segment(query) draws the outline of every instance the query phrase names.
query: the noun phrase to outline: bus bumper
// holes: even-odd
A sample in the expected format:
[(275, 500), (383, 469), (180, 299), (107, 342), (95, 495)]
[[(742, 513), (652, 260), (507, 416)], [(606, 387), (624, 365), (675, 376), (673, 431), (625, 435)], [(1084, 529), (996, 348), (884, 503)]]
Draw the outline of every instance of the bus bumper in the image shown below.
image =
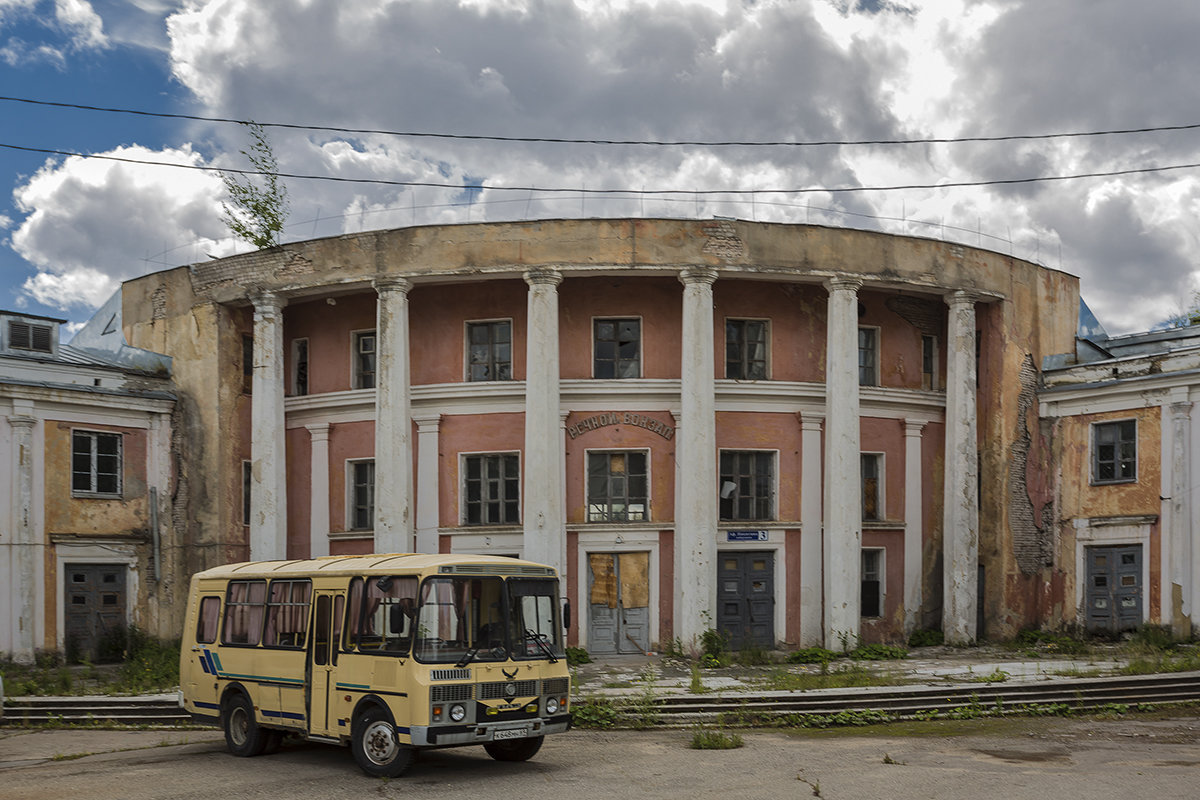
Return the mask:
[(516, 722), (482, 723), (465, 725), (415, 726), (410, 727), (411, 744), (416, 747), (481, 744), (493, 741), (511, 740), (563, 733), (571, 728), (571, 718), (569, 713), (557, 716)]

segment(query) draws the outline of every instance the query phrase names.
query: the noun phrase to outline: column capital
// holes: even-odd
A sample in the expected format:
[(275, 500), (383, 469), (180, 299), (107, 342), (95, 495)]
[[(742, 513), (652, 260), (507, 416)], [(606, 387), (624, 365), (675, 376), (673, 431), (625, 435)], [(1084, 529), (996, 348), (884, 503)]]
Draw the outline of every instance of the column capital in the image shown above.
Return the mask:
[(1169, 403), (1169, 409), (1173, 418), (1181, 420), (1185, 420), (1190, 419), (1190, 413), (1193, 407), (1192, 401), (1178, 401)]
[(528, 269), (522, 274), (525, 281), (529, 286), (542, 285), (556, 287), (563, 281), (563, 274), (555, 269), (541, 268)]
[(921, 437), (924, 428), (928, 423), (923, 420), (915, 420), (903, 419), (905, 434), (908, 437)]
[(957, 290), (944, 295), (944, 299), (945, 303), (952, 308), (965, 305), (973, 305), (980, 300), (980, 295), (974, 291), (966, 290)]
[(8, 421), (13, 428), (28, 430), (32, 430), (37, 421), (35, 417), (19, 414), (7, 416)]
[(825, 413), (805, 412), (799, 413), (802, 430), (819, 432), (824, 428), (825, 417)]
[(279, 313), (287, 304), (286, 298), (274, 292), (263, 290), (251, 294), (249, 298), (254, 307), (256, 317), (265, 316), (271, 316)]
[(331, 423), (311, 423), (304, 426), (309, 433), (311, 441), (326, 441), (328, 440), (331, 427)]
[(435, 414), (414, 414), (412, 418), (417, 427), (419, 433), (438, 433), (441, 416), (440, 412)]
[(862, 287), (864, 282), (861, 278), (845, 275), (837, 275), (825, 280), (824, 285), (831, 294), (836, 291), (850, 291), (856, 293)]
[(701, 284), (711, 286), (717, 278), (718, 273), (715, 268), (699, 266), (701, 267), (689, 267), (680, 271), (678, 278), (685, 286)]
[(382, 295), (389, 292), (399, 292), (406, 295), (413, 287), (413, 283), (406, 278), (398, 276), (379, 276), (373, 280), (373, 286), (378, 294)]

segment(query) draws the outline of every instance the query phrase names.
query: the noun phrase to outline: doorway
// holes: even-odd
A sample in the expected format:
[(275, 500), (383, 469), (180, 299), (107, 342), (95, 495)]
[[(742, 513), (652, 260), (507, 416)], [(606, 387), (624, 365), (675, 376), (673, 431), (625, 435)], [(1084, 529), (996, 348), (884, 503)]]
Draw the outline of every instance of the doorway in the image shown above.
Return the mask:
[(127, 634), (126, 566), (122, 564), (66, 564), (64, 578), (64, 645), (68, 662), (77, 663), (83, 661), (102, 663), (121, 661), (124, 657)]
[(588, 653), (604, 655), (645, 653), (649, 651), (650, 641), (649, 575), (649, 551), (622, 553), (588, 553), (588, 585), (589, 607)]
[(775, 644), (774, 621), (774, 553), (770, 551), (724, 551), (718, 557), (717, 626), (725, 634), (732, 649), (739, 650), (749, 647), (773, 648)]
[(1086, 625), (1089, 630), (1116, 632), (1137, 628), (1143, 622), (1142, 545), (1086, 547), (1087, 572), (1085, 593), (1086, 613)]

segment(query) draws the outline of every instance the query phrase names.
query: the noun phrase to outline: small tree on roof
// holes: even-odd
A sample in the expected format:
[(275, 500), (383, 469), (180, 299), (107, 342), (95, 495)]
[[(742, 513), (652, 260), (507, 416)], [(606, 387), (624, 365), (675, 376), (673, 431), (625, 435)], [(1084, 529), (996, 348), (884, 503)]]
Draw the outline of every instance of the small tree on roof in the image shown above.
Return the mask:
[(229, 203), (222, 202), (223, 217), (233, 234), (259, 249), (277, 246), (289, 210), (286, 187), (279, 177), (277, 160), (262, 125), (251, 121), (244, 123), (253, 141), (248, 149), (240, 151), (250, 162), (252, 169), (244, 173), (220, 172), (230, 199)]

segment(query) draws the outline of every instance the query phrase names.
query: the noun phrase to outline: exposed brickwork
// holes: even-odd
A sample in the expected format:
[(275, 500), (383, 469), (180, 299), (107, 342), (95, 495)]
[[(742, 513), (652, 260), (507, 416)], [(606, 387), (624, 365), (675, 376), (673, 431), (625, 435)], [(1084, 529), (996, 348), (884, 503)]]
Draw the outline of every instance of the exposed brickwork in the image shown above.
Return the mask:
[(921, 331), (924, 335), (937, 336), (945, 330), (945, 305), (906, 296), (889, 296), (885, 301), (885, 306), (891, 311)]
[(708, 239), (703, 248), (704, 252), (725, 259), (733, 259), (740, 258), (744, 253), (744, 243), (738, 235), (732, 223), (727, 221), (722, 221), (715, 223), (704, 224), (703, 229)]
[(1037, 372), (1031, 356), (1027, 354), (1022, 363), (1019, 375), (1021, 389), (1017, 406), (1017, 437), (1011, 445), (1009, 455), (1009, 521), (1016, 563), (1023, 574), (1034, 574), (1041, 570), (1051, 559), (1050, 527), (1046, 526), (1048, 508), (1043, 508), (1039, 514), (1030, 498), (1027, 483), (1028, 458), (1032, 443), (1032, 437), (1028, 427), (1027, 416), (1036, 399)]

